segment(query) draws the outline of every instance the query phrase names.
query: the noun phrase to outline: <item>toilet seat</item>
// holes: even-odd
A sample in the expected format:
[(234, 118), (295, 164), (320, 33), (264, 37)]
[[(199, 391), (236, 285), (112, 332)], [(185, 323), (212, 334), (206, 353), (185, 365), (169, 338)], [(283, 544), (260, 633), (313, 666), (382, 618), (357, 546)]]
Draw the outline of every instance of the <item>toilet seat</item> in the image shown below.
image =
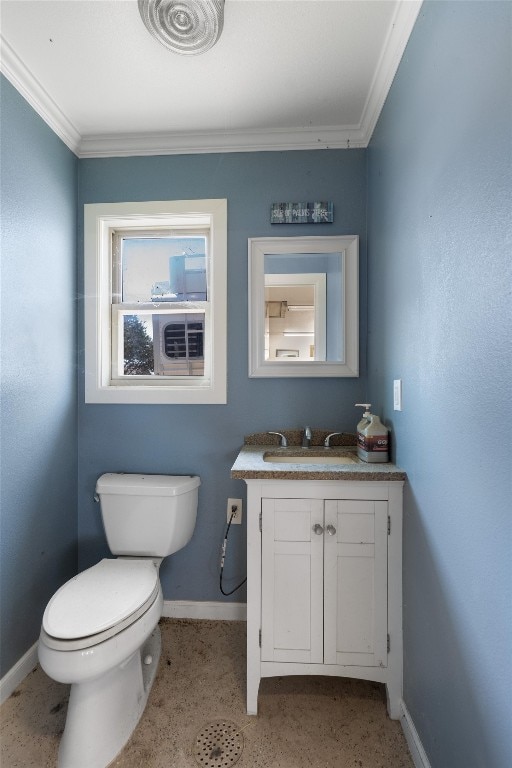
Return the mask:
[(144, 614), (157, 598), (160, 591), (157, 567), (151, 559), (106, 559), (76, 576), (61, 587), (50, 600), (43, 616), (42, 635), (47, 646), (58, 649), (75, 650), (97, 644), (120, 632)]

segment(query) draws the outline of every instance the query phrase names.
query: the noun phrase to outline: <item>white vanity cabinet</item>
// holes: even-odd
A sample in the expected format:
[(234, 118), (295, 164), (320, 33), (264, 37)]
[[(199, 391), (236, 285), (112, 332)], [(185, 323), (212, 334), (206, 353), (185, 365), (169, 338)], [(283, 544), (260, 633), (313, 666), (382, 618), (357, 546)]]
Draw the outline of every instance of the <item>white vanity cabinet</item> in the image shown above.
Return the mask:
[(402, 693), (401, 551), (402, 543), (402, 481), (260, 480), (247, 479), (248, 501), (247, 704), (248, 714), (256, 714), (260, 677), (304, 674), (342, 676), (374, 680), (387, 684), (388, 712), (392, 718), (399, 718), (399, 704)]

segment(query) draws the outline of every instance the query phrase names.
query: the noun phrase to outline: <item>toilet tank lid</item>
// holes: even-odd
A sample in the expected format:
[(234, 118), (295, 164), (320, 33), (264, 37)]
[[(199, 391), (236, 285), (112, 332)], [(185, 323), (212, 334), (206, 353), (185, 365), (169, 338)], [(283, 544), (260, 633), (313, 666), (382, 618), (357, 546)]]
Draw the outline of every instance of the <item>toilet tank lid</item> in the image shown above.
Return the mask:
[(115, 494), (158, 496), (175, 496), (187, 493), (201, 485), (199, 476), (179, 475), (135, 474), (113, 473), (106, 473), (98, 478), (96, 486), (96, 493), (100, 495)]

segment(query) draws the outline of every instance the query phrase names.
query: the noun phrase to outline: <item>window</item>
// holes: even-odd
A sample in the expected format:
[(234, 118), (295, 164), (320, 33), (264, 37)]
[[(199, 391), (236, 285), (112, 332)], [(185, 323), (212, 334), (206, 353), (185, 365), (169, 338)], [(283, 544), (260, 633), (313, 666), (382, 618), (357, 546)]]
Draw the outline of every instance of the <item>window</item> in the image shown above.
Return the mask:
[(85, 400), (92, 403), (226, 403), (226, 252), (227, 208), (225, 200), (180, 201), (85, 205)]

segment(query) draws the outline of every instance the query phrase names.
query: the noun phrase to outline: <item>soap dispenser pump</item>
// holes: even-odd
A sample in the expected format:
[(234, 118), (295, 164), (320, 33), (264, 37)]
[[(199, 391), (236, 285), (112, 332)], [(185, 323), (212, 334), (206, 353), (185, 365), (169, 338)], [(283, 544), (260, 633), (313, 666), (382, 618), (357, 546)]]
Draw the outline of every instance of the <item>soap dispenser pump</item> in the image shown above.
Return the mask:
[(363, 407), (365, 410), (363, 416), (361, 420), (357, 425), (357, 433), (361, 432), (368, 424), (370, 420), (371, 416), (370, 409), (372, 404), (366, 403), (355, 403), (356, 407)]

